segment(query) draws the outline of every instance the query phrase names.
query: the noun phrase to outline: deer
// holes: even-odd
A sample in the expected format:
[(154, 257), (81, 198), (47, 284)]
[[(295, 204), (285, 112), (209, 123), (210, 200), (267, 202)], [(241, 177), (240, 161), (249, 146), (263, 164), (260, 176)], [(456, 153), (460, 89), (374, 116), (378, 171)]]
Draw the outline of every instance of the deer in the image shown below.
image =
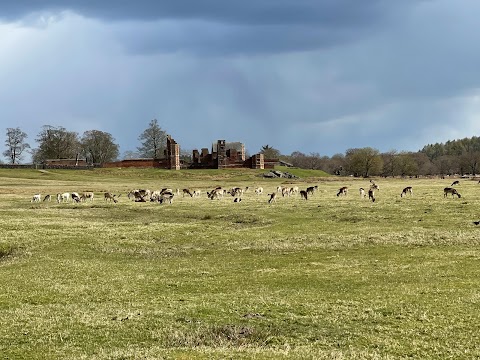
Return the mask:
[(104, 195), (104, 200), (107, 201), (114, 201), (112, 202), (117, 203), (118, 201), (118, 199), (116, 199), (122, 195), (118, 195), (118, 196), (109, 192), (105, 192)]
[(263, 192), (263, 187), (256, 187), (255, 190), (255, 194), (257, 195), (261, 195)]
[(80, 199), (83, 201), (86, 201), (88, 198), (88, 200), (93, 201), (94, 197), (94, 193), (92, 192), (85, 192), (81, 195)]
[(194, 196), (192, 192), (189, 190), (191, 189), (185, 188), (182, 190), (183, 194), (182, 196), (184, 197), (186, 194), (190, 196), (191, 197), (193, 197)]
[(360, 195), (360, 199), (361, 197), (362, 199), (366, 197), (366, 193), (364, 188), (360, 188), (359, 191)]
[(220, 200), (221, 196), (223, 199), (223, 190), (219, 189), (214, 189), (210, 192), (207, 192), (207, 197), (212, 200), (216, 199), (219, 200)]
[(72, 192), (71, 195), (72, 201), (76, 202), (77, 203), (81, 202), (81, 198), (78, 193), (74, 192)]
[(341, 187), (338, 192), (337, 195), (337, 197), (341, 195), (342, 195), (346, 196), (348, 191), (348, 187), (344, 186), (345, 187)]
[(401, 198), (402, 197), (407, 195), (408, 192), (410, 195), (413, 195), (413, 188), (410, 186), (404, 188), (401, 194)]
[(268, 194), (269, 198), (268, 203), (270, 204), (274, 202), (276, 202), (277, 194), (278, 193), (274, 192), (270, 194)]
[(375, 202), (375, 198), (374, 189), (370, 188), (368, 192), (368, 196), (369, 200), (372, 200), (372, 202)]
[(444, 197), (447, 197), (448, 194), (452, 194), (452, 199), (456, 194), (458, 198), (461, 198), (461, 196), (455, 188), (447, 187), (445, 188), (444, 189)]
[(300, 193), (299, 191), (301, 198), (301, 199), (308, 200), (308, 194), (306, 190), (300, 190)]

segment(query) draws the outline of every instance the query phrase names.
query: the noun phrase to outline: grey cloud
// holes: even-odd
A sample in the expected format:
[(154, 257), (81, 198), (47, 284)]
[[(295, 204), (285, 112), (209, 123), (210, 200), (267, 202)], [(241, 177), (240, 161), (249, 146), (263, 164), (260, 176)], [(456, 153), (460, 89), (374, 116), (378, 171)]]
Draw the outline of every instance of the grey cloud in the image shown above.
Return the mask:
[(191, 21), (185, 22), (180, 23), (168, 22), (136, 23), (122, 24), (116, 27), (116, 34), (129, 53), (161, 53), (184, 52), (194, 53), (198, 55), (213, 56), (280, 53), (294, 51), (308, 51), (320, 48), (327, 48), (351, 41), (354, 38), (359, 36), (358, 31), (353, 31), (349, 29), (334, 29), (303, 25), (290, 26), (280, 25), (258, 25), (252, 26), (228, 25), (217, 23), (208, 23)]
[[(478, 106), (462, 114), (458, 109), (467, 108), (468, 101), (456, 100), (480, 87), (480, 77), (476, 70), (480, 53), (475, 46), (476, 15), (480, 9), (475, 0), (464, 0), (464, 6), (451, 5), (451, 1), (409, 2), (359, 1), (300, 1), (252, 2), (249, 6), (239, 1), (228, 7), (218, 3), (218, 8), (212, 11), (211, 2), (192, 2), (190, 9), (181, 7), (177, 1), (159, 2), (151, 6), (171, 6), (159, 15), (152, 11), (143, 16), (138, 2), (119, 3), (121, 8), (108, 10), (107, 1), (69, 8), (80, 16), (68, 13), (59, 21), (14, 42), (19, 51), (7, 50), (8, 57), (1, 59), (0, 117), (18, 121), (36, 132), (43, 124), (60, 125), (79, 132), (95, 128), (112, 133), (124, 150), (135, 149), (140, 131), (154, 118), (185, 148), (200, 148), (219, 138), (245, 142), (251, 154), (267, 143), (287, 153), (297, 150), (331, 155), (351, 147), (373, 146), (383, 150), (417, 150), (426, 143), (446, 140), (452, 136), (471, 136), (473, 127), (464, 119), (473, 118), (480, 111)], [(51, 6), (16, 9), (17, 17), (35, 10), (65, 10), (59, 1)], [(260, 9), (265, 3), (278, 10), (260, 21)], [(0, 13), (4, 13), (6, 4), (0, 3)], [(207, 4), (201, 10), (197, 3)]]
[(418, 1), (406, 0), (400, 5), (377, 0), (362, 1), (354, 0), (324, 0), (320, 1), (302, 0), (256, 0), (236, 1), (214, 0), (190, 1), (191, 0), (163, 1), (73, 1), (67, 2), (58, 0), (42, 1), (30, 1), (21, 0), (13, 2), (0, 2), (0, 17), (8, 20), (21, 18), (31, 13), (71, 11), (83, 16), (110, 21), (129, 52), (134, 53), (160, 53), (182, 51), (216, 55), (304, 51), (326, 48), (353, 41), (379, 29), (380, 25), (392, 21)]
[(321, 23), (333, 26), (352, 26), (356, 24), (368, 22), (384, 10), (384, 2), (380, 0), (359, 1), (355, 0), (324, 0), (320, 1), (302, 0), (250, 0), (240, 1), (206, 0), (199, 1), (183, 0), (141, 0), (135, 1), (127, 0), (83, 1), (45, 0), (18, 0), (9, 2), (0, 2), (0, 13), (5, 19), (19, 18), (31, 12), (70, 10), (89, 17), (116, 20), (126, 20), (130, 19), (143, 20), (174, 19), (202, 19), (210, 21), (234, 23), (255, 24), (292, 24)]

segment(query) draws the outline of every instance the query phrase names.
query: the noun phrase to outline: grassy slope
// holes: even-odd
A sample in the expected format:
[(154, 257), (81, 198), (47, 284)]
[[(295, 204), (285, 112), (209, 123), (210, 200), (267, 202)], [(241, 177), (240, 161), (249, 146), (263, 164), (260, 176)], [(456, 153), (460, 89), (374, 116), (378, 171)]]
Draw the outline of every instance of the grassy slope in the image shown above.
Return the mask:
[[(148, 186), (152, 188), (193, 186), (204, 190), (216, 185), (262, 185), (269, 192), (284, 180), (264, 180), (254, 171), (169, 172), (154, 170), (115, 170), (86, 172), (58, 171), (0, 171), (0, 256), (4, 255), (0, 261), (0, 351), (5, 357), (30, 359), (131, 358), (309, 358), (474, 358), (480, 356), (478, 327), (479, 319), (479, 229), (470, 222), (479, 218), (480, 186), (472, 181), (460, 181), (461, 199), (443, 199), (444, 180), (378, 180), (381, 188), (375, 204), (359, 198), (355, 189), (368, 186), (368, 180), (323, 178), (314, 173), (304, 182), (295, 181), (301, 187), (318, 183), (320, 190), (307, 203), (297, 198), (280, 198), (276, 204), (268, 205), (265, 197), (247, 193), (241, 203), (233, 203), (231, 198), (215, 201), (199, 198), (179, 198), (170, 206), (130, 202), (123, 198), (116, 206), (97, 198), (93, 204), (32, 204), (29, 200), (33, 193), (93, 190), (98, 198), (103, 191), (125, 191), (134, 187)], [(399, 197), (401, 188), (414, 185), (415, 196), (403, 199)], [(352, 191), (346, 198), (336, 198), (336, 189), (347, 184)]]

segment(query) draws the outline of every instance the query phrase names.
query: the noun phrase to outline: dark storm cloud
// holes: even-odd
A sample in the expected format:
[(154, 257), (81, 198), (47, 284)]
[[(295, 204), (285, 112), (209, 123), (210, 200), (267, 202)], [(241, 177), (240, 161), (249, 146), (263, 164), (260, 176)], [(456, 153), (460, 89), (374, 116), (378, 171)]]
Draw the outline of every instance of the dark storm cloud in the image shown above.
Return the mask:
[(253, 0), (237, 1), (211, 0), (193, 1), (189, 0), (149, 1), (29, 1), (0, 2), (0, 19), (10, 20), (23, 18), (33, 13), (70, 11), (83, 16), (119, 23), (119, 36), (130, 53), (144, 53), (185, 51), (207, 54), (230, 54), (302, 51), (334, 46), (357, 39), (374, 30), (383, 23), (389, 21), (400, 12), (408, 8), (415, 0), (406, 0), (400, 5), (380, 0), (359, 1), (355, 0), (325, 0), (321, 1), (303, 0)]
[[(243, 141), (252, 154), (268, 143), (287, 154), (295, 150), (332, 154), (353, 147), (373, 146), (382, 150), (417, 150), (427, 143), (480, 134), (480, 97), (479, 48), (475, 46), (480, 1), (464, 0), (461, 6), (448, 0), (422, 1), (353, 0), (297, 1), (199, 1), (118, 2), (102, 1), (89, 2), (41, 1), (0, 3), (0, 52), (8, 55), (0, 57), (0, 118), (15, 119), (20, 126), (38, 131), (43, 124), (62, 125), (80, 133), (93, 128), (111, 132), (124, 149), (135, 149), (139, 132), (154, 117), (186, 149), (202, 147), (217, 139)], [(243, 124), (234, 129), (227, 124)]]
[(352, 26), (370, 22), (382, 12), (385, 7), (385, 1), (379, 0), (360, 1), (356, 0), (325, 0), (321, 1), (303, 0), (250, 0), (236, 1), (214, 0), (151, 0), (147, 1), (143, 0), (132, 1), (128, 0), (77, 1), (51, 0), (44, 1), (40, 0), (18, 0), (14, 1), (1, 1), (0, 6), (0, 18), (13, 19), (20, 18), (32, 12), (69, 10), (90, 17), (115, 20), (127, 20), (131, 19), (142, 20), (177, 19), (202, 19), (210, 21), (246, 24), (321, 24), (332, 26)]

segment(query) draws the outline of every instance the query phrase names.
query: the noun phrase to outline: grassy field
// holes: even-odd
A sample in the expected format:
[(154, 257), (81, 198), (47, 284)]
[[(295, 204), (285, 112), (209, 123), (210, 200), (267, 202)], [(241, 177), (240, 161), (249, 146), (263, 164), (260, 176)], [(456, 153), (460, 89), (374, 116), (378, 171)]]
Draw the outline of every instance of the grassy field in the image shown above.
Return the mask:
[[(462, 179), (458, 188), (462, 198), (444, 198), (442, 189), (452, 183), (447, 179), (376, 179), (380, 187), (375, 204), (358, 196), (358, 187), (369, 187), (368, 179), (326, 177), (320, 172), (295, 170), (300, 180), (264, 179), (258, 176), (264, 171), (181, 171), (100, 169), (89, 171), (0, 170), (0, 359), (223, 359), (227, 358), (286, 359), (471, 359), (480, 357), (480, 227), (472, 223), (480, 218), (480, 183)], [(172, 204), (134, 203), (125, 196), (131, 188), (195, 188), (204, 191), (219, 186), (263, 186), (266, 193), (287, 182), (303, 188), (318, 184), (319, 190), (306, 202), (295, 196), (267, 205), (267, 195), (256, 196), (251, 190), (236, 204), (231, 197), (211, 201), (204, 194), (201, 198), (177, 197)], [(79, 204), (31, 203), (33, 193), (54, 194), (67, 191), (95, 191), (95, 202)], [(102, 195), (106, 190), (122, 195), (117, 204), (104, 202)], [(401, 199), (400, 192), (406, 186), (413, 186), (414, 195)], [(350, 186), (348, 197), (335, 196), (340, 186)]]

